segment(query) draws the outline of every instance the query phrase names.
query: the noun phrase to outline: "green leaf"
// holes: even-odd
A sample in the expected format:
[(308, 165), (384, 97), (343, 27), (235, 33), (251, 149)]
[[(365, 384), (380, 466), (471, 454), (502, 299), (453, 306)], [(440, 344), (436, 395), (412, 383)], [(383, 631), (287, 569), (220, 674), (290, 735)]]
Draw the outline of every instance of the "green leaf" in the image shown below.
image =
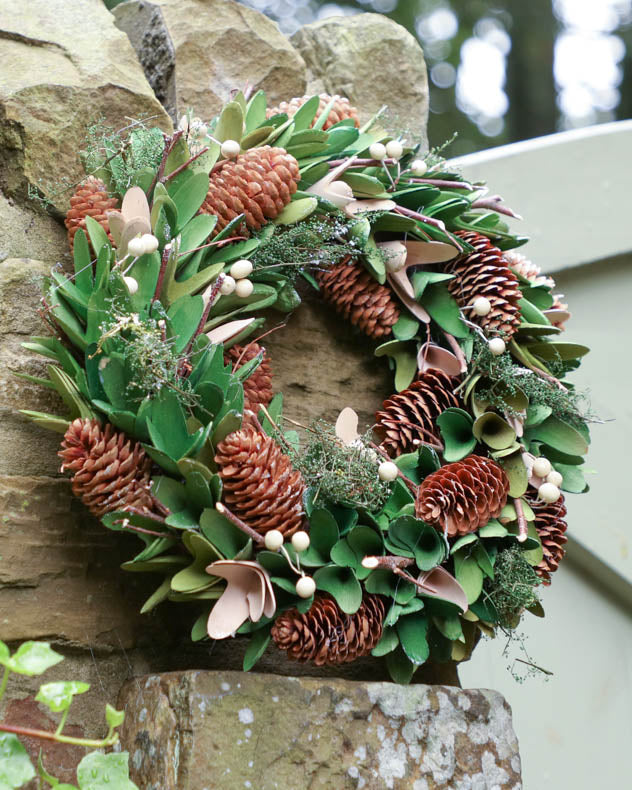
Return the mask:
[(74, 267), (75, 276), (74, 281), (75, 286), (85, 294), (90, 295), (92, 288), (92, 267), (90, 251), (86, 235), (83, 229), (79, 228), (74, 237), (73, 249)]
[(427, 286), (448, 280), (454, 278), (455, 275), (425, 270), (414, 272), (410, 278), (414, 289), (414, 296), (417, 301), (421, 303), (423, 294)]
[(395, 389), (400, 392), (409, 386), (416, 374), (417, 370), (417, 360), (415, 355), (410, 349), (410, 344), (405, 343), (398, 340), (393, 340), (382, 344), (376, 348), (374, 352), (375, 356), (380, 356), (387, 355), (394, 360), (396, 373), (395, 376)]
[(394, 553), (400, 552), (406, 556), (414, 557), (419, 568), (424, 571), (432, 569), (444, 559), (445, 553), (445, 548), (443, 540), (439, 532), (415, 517), (404, 515), (391, 522), (388, 532), (389, 539), (395, 549)]
[(214, 508), (205, 509), (200, 518), (200, 529), (202, 533), (219, 552), (227, 559), (232, 559), (247, 546), (249, 540), (248, 536), (240, 530)]
[(494, 412), (484, 412), (475, 421), (472, 428), (473, 435), (480, 441), (485, 443), (489, 447), (494, 450), (501, 450), (506, 449), (512, 446), (516, 439), (516, 434), (514, 429), (499, 415)]
[(590, 349), (586, 346), (569, 342), (555, 340), (554, 342), (543, 342), (530, 344), (528, 347), (530, 353), (547, 361), (552, 361), (557, 360), (566, 361), (576, 359), (581, 357), (588, 353)]
[(90, 216), (85, 216), (86, 228), (91, 243), (94, 250), (97, 255), (101, 252), (103, 245), (110, 249), (110, 243), (106, 233), (100, 223)]
[(415, 337), (419, 329), (420, 324), (419, 321), (407, 313), (401, 313), (397, 322), (393, 325), (392, 329), (394, 337), (398, 340), (403, 341), (409, 340)]
[(427, 638), (428, 621), (426, 616), (422, 611), (399, 618), (396, 626), (402, 648), (409, 660), (416, 664), (420, 664), (426, 661), (429, 656), (429, 649)]
[(479, 541), (473, 550), (473, 555), (482, 571), (488, 578), (493, 579), (494, 577), (494, 571), (492, 562), (490, 557), (483, 545), (482, 542)]
[(222, 111), (213, 135), (220, 143), (229, 140), (241, 141), (243, 135), (244, 121), (244, 113), (241, 104), (236, 101), (231, 101), (226, 104)]
[(513, 498), (519, 498), (526, 492), (528, 485), (528, 473), (522, 457), (522, 448), (517, 452), (497, 460), (504, 470), (510, 482), (509, 496)]
[(378, 568), (370, 573), (365, 582), (365, 587), (368, 592), (385, 596), (402, 605), (406, 604), (416, 595), (416, 587), (412, 583), (400, 578), (387, 569)]
[(41, 685), (35, 699), (44, 704), (54, 713), (58, 713), (66, 710), (71, 704), (74, 696), (80, 694), (84, 693), (89, 690), (90, 684), (77, 681), (60, 682), (60, 681)]
[(469, 413), (460, 408), (448, 408), (436, 418), (436, 422), (439, 426), (445, 447), (444, 454), (445, 461), (449, 463), (455, 462), (464, 458), (472, 452), (477, 444), (477, 440), (472, 433), (473, 420)]
[(244, 654), (243, 663), (243, 671), (248, 671), (254, 666), (264, 653), (270, 641), (270, 629), (266, 627), (256, 630), (249, 641), (248, 645)]
[(275, 224), (280, 225), (291, 225), (302, 221), (312, 214), (317, 207), (318, 203), (317, 199), (312, 197), (295, 200), (289, 203), (274, 220)]
[(582, 456), (586, 454), (589, 444), (577, 429), (556, 417), (551, 416), (540, 424), (526, 431), (529, 441), (538, 440), (565, 454)]
[(505, 537), (508, 533), (507, 529), (496, 520), (492, 519), (483, 527), (479, 529), (478, 533), (480, 538), (500, 538)]
[(314, 95), (303, 104), (293, 116), (294, 125), (296, 130), (300, 131), (309, 127), (314, 119), (318, 110), (320, 102), (320, 98), (318, 95)]
[(584, 493), (587, 489), (587, 485), (582, 467), (567, 465), (557, 462), (553, 465), (557, 471), (562, 474), (563, 480), (561, 487), (562, 490), (571, 493)]
[(472, 543), (476, 542), (478, 538), (475, 533), (470, 533), (457, 539), (450, 549), (450, 553), (453, 554), (463, 547)]
[(386, 656), (386, 664), (390, 675), (394, 682), (406, 685), (409, 684), (418, 665), (412, 662), (407, 656), (400, 645)]
[(116, 728), (123, 724), (125, 717), (125, 711), (116, 709), (108, 703), (106, 703), (105, 710), (105, 716), (108, 727), (112, 728)]
[(209, 188), (209, 176), (203, 172), (197, 172), (185, 182), (171, 197), (177, 207), (180, 226), (182, 228), (195, 216), (202, 204), (205, 198)]
[(539, 565), (543, 558), (543, 548), (540, 537), (534, 524), (531, 521), (528, 525), (528, 536), (538, 543), (537, 548), (527, 550), (523, 550), (522, 555), (533, 567)]
[(97, 752), (91, 752), (82, 759), (77, 768), (77, 778), (80, 790), (140, 790), (129, 778), (129, 769), (128, 764), (129, 756), (128, 752), (123, 752), (104, 754)]
[(15, 734), (0, 732), (0, 790), (13, 790), (21, 787), (34, 777), (36, 773), (26, 750)]
[(426, 286), (423, 296), (422, 305), (427, 311), (435, 322), (446, 332), (458, 338), (467, 337), (469, 331), (461, 319), (458, 305), (444, 284), (439, 283)]
[(267, 101), (265, 92), (259, 89), (252, 97), (247, 104), (245, 120), (247, 131), (250, 131), (266, 121), (266, 109)]
[(210, 575), (206, 571), (206, 567), (217, 560), (223, 559), (215, 547), (200, 534), (192, 531), (186, 531), (183, 536), (183, 541), (187, 549), (195, 557), (190, 565), (176, 573), (171, 580), (171, 589), (175, 592), (189, 593), (201, 591), (218, 583), (218, 578)]
[(46, 670), (63, 660), (63, 656), (53, 650), (47, 642), (28, 641), (21, 644), (15, 653), (9, 658), (0, 654), (0, 664), (4, 665), (12, 672), (19, 674), (30, 676), (42, 675)]
[(482, 590), (484, 576), (480, 567), (474, 557), (470, 556), (466, 547), (454, 553), (455, 571), (455, 577), (465, 592), (467, 597), (468, 603), (471, 604), (478, 599)]
[(314, 580), (318, 589), (327, 592), (332, 595), (341, 609), (348, 614), (353, 614), (358, 610), (362, 602), (362, 588), (351, 568), (342, 568), (336, 565), (328, 565), (317, 570), (314, 575)]
[(330, 558), (330, 553), (339, 538), (339, 531), (337, 523), (333, 515), (325, 508), (314, 509), (309, 517), (311, 542), (309, 548), (301, 554), (301, 563), (307, 567), (315, 567), (327, 564)]
[(381, 657), (395, 650), (399, 643), (399, 637), (395, 628), (391, 626), (385, 626), (380, 639), (376, 646), (371, 650), (371, 655), (375, 657)]

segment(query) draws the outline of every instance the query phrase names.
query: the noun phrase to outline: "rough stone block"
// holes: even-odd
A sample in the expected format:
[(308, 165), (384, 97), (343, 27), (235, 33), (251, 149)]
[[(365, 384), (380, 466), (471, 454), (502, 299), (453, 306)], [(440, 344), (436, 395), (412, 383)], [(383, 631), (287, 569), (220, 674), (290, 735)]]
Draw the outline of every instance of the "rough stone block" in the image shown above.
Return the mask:
[(305, 64), (293, 46), (279, 31), (276, 24), (259, 12), (232, 0), (131, 0), (115, 7), (116, 25), (128, 34), (150, 83), (174, 120), (189, 108), (206, 121), (217, 114), (234, 89), (244, 89), (248, 84), (254, 91), (264, 89), (272, 103), (304, 93), (306, 83)]
[(349, 790), (357, 788), (368, 790), (506, 790), (521, 789), (519, 748), (512, 726), (510, 708), (500, 694), (485, 690), (463, 690), (442, 686), (398, 686), (388, 683), (362, 683), (331, 679), (281, 677), (254, 673), (194, 671), (147, 676), (124, 686), (118, 704), (126, 708), (126, 719), (121, 732), (123, 747), (130, 752), (131, 776), (143, 790), (242, 790), (249, 787), (258, 790)]
[(82, 148), (87, 127), (101, 117), (115, 128), (125, 126), (127, 117), (154, 116), (154, 122), (167, 129), (171, 126), (168, 116), (153, 94), (127, 37), (115, 27), (113, 18), (101, 0), (82, 0), (80, 5), (63, 0), (30, 0), (17, 11), (13, 0), (0, 0), (0, 148), (4, 149), (0, 162), (0, 185), (7, 195), (25, 197), (28, 187), (39, 189), (59, 211), (65, 211), (69, 197), (68, 191), (59, 188), (63, 179), (72, 184), (84, 177), (78, 154)]
[(384, 123), (387, 129), (409, 131), (409, 139), (421, 142), (423, 149), (427, 147), (427, 124), (429, 101), (427, 75), (423, 52), (418, 42), (404, 27), (379, 14), (361, 13), (356, 15), (340, 17), (329, 17), (301, 28), (290, 39), (305, 60), (308, 70), (308, 93), (328, 92), (347, 96), (359, 110), (361, 119), (366, 120), (387, 104), (389, 111)]
[(8, 198), (0, 190), (0, 226), (2, 230), (0, 238), (0, 262), (10, 258), (26, 257), (40, 260), (51, 266), (70, 261), (66, 232), (62, 224), (53, 218), (36, 212), (35, 204), (23, 207)]

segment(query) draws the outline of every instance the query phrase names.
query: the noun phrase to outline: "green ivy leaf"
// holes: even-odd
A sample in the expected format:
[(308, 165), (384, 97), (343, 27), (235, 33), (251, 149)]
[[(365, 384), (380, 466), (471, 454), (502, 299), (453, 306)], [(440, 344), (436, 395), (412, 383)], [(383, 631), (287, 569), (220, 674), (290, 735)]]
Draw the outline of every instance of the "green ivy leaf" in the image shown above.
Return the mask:
[(420, 664), (426, 661), (429, 655), (429, 648), (427, 639), (428, 621), (424, 612), (418, 612), (399, 619), (396, 626), (402, 648), (409, 660), (416, 664)]
[(107, 702), (105, 710), (105, 717), (107, 723), (110, 728), (116, 728), (122, 725), (124, 721), (125, 717), (125, 711), (122, 710), (120, 711), (116, 709)]
[(21, 787), (31, 779), (35, 777), (35, 770), (25, 749), (15, 734), (0, 732), (0, 790), (13, 790)]
[(44, 704), (54, 713), (58, 713), (66, 710), (71, 704), (74, 696), (80, 694), (84, 693), (89, 690), (90, 684), (77, 681), (68, 681), (66, 682), (54, 682), (41, 685), (35, 699)]
[(63, 660), (63, 656), (53, 650), (49, 643), (43, 642), (28, 641), (23, 643), (11, 657), (3, 655), (4, 651), (0, 651), (0, 664), (8, 667), (10, 671), (19, 674), (31, 676), (41, 675), (48, 669)]
[(400, 645), (386, 656), (386, 662), (387, 668), (392, 679), (396, 683), (406, 685), (410, 683), (412, 677), (418, 666), (409, 659)]
[(359, 608), (362, 602), (362, 588), (351, 568), (344, 568), (334, 565), (328, 565), (316, 571), (314, 578), (317, 588), (331, 594), (341, 609), (348, 614), (354, 614)]
[(339, 537), (338, 525), (333, 515), (326, 508), (318, 508), (313, 510), (309, 518), (310, 526), (310, 536), (311, 540), (309, 548), (301, 554), (301, 563), (307, 567), (316, 567), (324, 565), (329, 562), (331, 551)]
[(129, 769), (128, 764), (129, 756), (128, 752), (124, 752), (105, 754), (98, 752), (92, 752), (82, 759), (77, 768), (77, 777), (80, 790), (140, 790), (129, 778)]
[(447, 409), (438, 416), (436, 422), (439, 426), (445, 447), (444, 456), (446, 462), (450, 463), (458, 461), (464, 458), (473, 451), (478, 441), (472, 432), (473, 420), (469, 413), (459, 408), (452, 407)]
[(377, 658), (383, 656), (395, 650), (399, 643), (399, 637), (395, 628), (391, 626), (386, 626), (383, 630), (382, 636), (377, 644), (370, 653)]

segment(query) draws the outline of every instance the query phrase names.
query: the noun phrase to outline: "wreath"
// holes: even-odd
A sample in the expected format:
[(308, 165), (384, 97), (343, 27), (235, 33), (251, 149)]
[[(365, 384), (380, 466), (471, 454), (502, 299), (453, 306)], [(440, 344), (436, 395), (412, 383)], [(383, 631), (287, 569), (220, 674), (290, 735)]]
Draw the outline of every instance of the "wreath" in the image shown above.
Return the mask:
[[(423, 662), (468, 659), (480, 635), (515, 629), (524, 611), (542, 615), (537, 589), (549, 581), (565, 551), (566, 510), (562, 493), (586, 489), (580, 466), (590, 438), (580, 396), (565, 379), (588, 349), (559, 339), (569, 315), (550, 278), (515, 250), (527, 240), (511, 232), (503, 216), (518, 217), (482, 185), (467, 182), (436, 150), (426, 152), (383, 129), (379, 115), (362, 126), (348, 100), (335, 96), (302, 97), (269, 110), (263, 91), (248, 99), (239, 91), (209, 125), (187, 113), (172, 136), (139, 121), (119, 133), (93, 126), (83, 161), (88, 177), (75, 189), (65, 222), (74, 259), (74, 273), (53, 270), (45, 284), (41, 312), (49, 333), (24, 345), (51, 360), (43, 385), (58, 391), (68, 411), (64, 416), (24, 411), (34, 422), (64, 435), (59, 454), (75, 495), (111, 530), (135, 533), (144, 545), (123, 569), (162, 575), (162, 581), (143, 607), (145, 613), (166, 599), (195, 604), (191, 639), (221, 639), (241, 633), (249, 637), (243, 669), (251, 669), (271, 641), (294, 660), (336, 665), (368, 654), (384, 656), (393, 679), (406, 683)], [(270, 361), (260, 342), (265, 321), (299, 307), (298, 279), (304, 280), (374, 344), (373, 354), (388, 358), (396, 390), (376, 413), (374, 426), (362, 434), (353, 408), (343, 408), (336, 422), (301, 425), (282, 414), (282, 394), (272, 395)]]

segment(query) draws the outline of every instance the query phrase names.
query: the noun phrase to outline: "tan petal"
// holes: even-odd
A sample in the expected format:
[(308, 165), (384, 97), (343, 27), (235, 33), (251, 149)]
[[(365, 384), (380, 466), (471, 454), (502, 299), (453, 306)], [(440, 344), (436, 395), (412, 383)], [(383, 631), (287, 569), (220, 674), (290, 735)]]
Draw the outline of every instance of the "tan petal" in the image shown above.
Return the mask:
[(125, 223), (123, 216), (119, 210), (111, 210), (106, 212), (110, 231), (115, 243), (116, 247), (120, 247), (120, 242)]
[(345, 407), (340, 413), (337, 419), (335, 427), (335, 432), (337, 437), (342, 440), (344, 444), (349, 445), (355, 440), (359, 438), (358, 427), (359, 418), (356, 412), (351, 407)]
[(413, 315), (423, 322), (430, 323), (430, 316), (426, 311), (414, 298), (414, 292), (413, 287), (409, 280), (405, 268), (401, 271), (387, 274), (387, 278), (396, 294)]
[(151, 227), (149, 221), (142, 217), (136, 217), (126, 221), (121, 234), (120, 244), (118, 246), (118, 255), (119, 259), (123, 257), (127, 254), (127, 246), (132, 239), (139, 235), (151, 233)]
[(417, 580), (417, 584), (422, 590), (424, 595), (450, 601), (458, 606), (464, 613), (468, 608), (467, 597), (463, 589), (456, 579), (446, 570), (442, 566), (438, 566), (433, 569), (420, 575)]
[(126, 221), (139, 217), (145, 220), (150, 225), (150, 211), (148, 202), (144, 191), (139, 186), (134, 186), (127, 190), (123, 198), (121, 212)]
[(417, 358), (418, 369), (420, 373), (430, 368), (439, 369), (451, 376), (456, 376), (460, 374), (461, 370), (461, 364), (455, 355), (451, 352), (433, 343), (425, 343), (420, 347)]
[(238, 320), (226, 323), (219, 326), (206, 333), (212, 343), (216, 344), (225, 342), (236, 336), (252, 323), (256, 319), (252, 316), (251, 318)]
[(421, 241), (404, 241), (407, 252), (406, 267), (410, 266), (445, 262), (450, 260), (457, 256), (460, 252), (454, 246), (446, 243), (434, 241), (423, 242)]

